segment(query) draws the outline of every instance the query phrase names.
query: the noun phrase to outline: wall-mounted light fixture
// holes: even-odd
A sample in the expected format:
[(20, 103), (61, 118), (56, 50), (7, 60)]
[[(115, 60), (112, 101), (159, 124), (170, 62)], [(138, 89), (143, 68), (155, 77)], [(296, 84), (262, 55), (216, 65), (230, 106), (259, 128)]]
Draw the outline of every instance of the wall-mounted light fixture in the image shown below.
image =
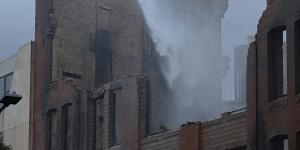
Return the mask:
[(17, 94), (15, 93), (17, 92), (13, 92), (10, 94), (8, 94), (3, 97), (0, 101), (0, 103), (1, 103), (3, 104), (0, 110), (0, 113), (7, 107), (10, 105), (16, 105), (22, 98), (22, 96)]

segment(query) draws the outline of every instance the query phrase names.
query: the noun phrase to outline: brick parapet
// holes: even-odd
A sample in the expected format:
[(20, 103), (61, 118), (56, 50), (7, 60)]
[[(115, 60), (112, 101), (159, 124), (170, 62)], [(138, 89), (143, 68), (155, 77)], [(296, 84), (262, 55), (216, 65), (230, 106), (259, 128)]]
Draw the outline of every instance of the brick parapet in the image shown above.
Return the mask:
[(162, 131), (154, 135), (149, 136), (143, 140), (143, 150), (184, 150), (188, 149), (191, 150), (195, 149), (196, 150), (200, 149), (204, 150), (219, 149), (229, 149), (247, 146), (247, 135), (246, 116), (247, 114), (245, 110), (240, 111), (242, 112), (227, 113), (221, 118), (201, 123), (188, 123), (184, 125), (179, 129), (168, 131)]
[(186, 123), (188, 124), (184, 124), (180, 130), (179, 134), (180, 136), (180, 141), (179, 146), (180, 144), (180, 150), (187, 150), (185, 149), (192, 150), (199, 150), (201, 147), (201, 142), (202, 138), (201, 133), (202, 133), (201, 128), (201, 123)]
[(179, 134), (180, 130), (176, 129), (178, 130), (173, 130), (165, 132), (162, 132), (149, 136), (143, 140), (142, 145), (143, 145), (142, 148), (144, 150), (178, 150), (180, 149), (179, 144)]

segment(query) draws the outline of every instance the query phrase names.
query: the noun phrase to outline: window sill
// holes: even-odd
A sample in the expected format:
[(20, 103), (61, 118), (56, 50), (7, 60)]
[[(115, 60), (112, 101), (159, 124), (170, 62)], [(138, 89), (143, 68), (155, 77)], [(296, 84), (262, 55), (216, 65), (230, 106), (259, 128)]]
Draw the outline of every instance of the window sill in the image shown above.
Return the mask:
[(283, 96), (283, 97), (277, 99), (272, 101), (273, 102), (269, 102), (269, 110), (276, 109), (274, 108), (281, 107), (286, 107), (288, 104), (288, 97), (287, 96)]

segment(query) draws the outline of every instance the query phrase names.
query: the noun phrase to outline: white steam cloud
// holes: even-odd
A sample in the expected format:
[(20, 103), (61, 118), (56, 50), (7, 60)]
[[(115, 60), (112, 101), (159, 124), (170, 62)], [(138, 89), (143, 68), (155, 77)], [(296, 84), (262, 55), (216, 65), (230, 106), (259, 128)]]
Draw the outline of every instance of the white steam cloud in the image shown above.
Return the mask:
[(162, 64), (162, 70), (167, 80), (169, 86), (173, 94), (173, 98), (168, 106), (167, 127), (175, 127), (187, 121), (202, 121), (218, 117), (221, 112), (221, 81), (225, 71), (226, 65), (224, 58), (221, 54), (221, 43), (220, 39), (221, 27), (221, 19), (227, 6), (226, 2), (210, 0), (139, 0), (152, 35), (158, 53), (166, 59), (166, 64)]

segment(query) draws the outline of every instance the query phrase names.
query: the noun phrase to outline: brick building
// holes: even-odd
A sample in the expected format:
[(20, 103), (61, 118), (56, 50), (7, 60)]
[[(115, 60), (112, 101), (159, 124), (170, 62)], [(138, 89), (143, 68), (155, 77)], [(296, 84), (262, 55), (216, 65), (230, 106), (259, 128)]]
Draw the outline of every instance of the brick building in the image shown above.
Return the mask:
[[(293, 0), (273, 0), (268, 2), (268, 7), (264, 13), (259, 24), (255, 42), (251, 44), (248, 56), (247, 99), (248, 109), (225, 113), (218, 119), (206, 122), (187, 123), (177, 130), (169, 130), (162, 126), (159, 133), (153, 134), (152, 129), (164, 123), (163, 107), (167, 102), (169, 95), (169, 90), (161, 73), (158, 62), (159, 57), (155, 50), (137, 0), (118, 1), (110, 0), (62, 0), (36, 0), (36, 29), (35, 48), (33, 54), (34, 88), (33, 122), (32, 135), (30, 139), (30, 149), (39, 150), (124, 150), (196, 150), (201, 149), (216, 150), (270, 149), (283, 149), (288, 142), (289, 149), (296, 150), (299, 145), (299, 119), (296, 115), (299, 111), (298, 94), (299, 85), (297, 68), (300, 64), (296, 58), (299, 54), (296, 50), (299, 46), (296, 41), (299, 40), (300, 26), (298, 21), (300, 12), (300, 2)], [(283, 42), (283, 34), (280, 34), (287, 29), (287, 70), (288, 76), (287, 95), (284, 95)]]
[(269, 0), (267, 9), (264, 12), (259, 22), (256, 38), (255, 42), (251, 44), (248, 56), (248, 89), (247, 93), (248, 109), (248, 136), (249, 146), (258, 149), (288, 149), (293, 150), (300, 149), (300, 137), (299, 139), (300, 124), (298, 115), (299, 113), (299, 77), (299, 37), (299, 27), (300, 2), (296, 0)]
[[(33, 55), (36, 66), (34, 70), (34, 119), (31, 149), (41, 150), (46, 149), (100, 149), (122, 144), (129, 149), (134, 149), (138, 147), (139, 140), (146, 136), (152, 127), (162, 123), (165, 119), (162, 110), (168, 96), (168, 88), (159, 69), (158, 57), (144, 21), (143, 14), (140, 9), (138, 1), (132, 0), (124, 2), (105, 0), (81, 0), (77, 1), (69, 0), (64, 1), (50, 0), (36, 0), (36, 50)], [(149, 118), (156, 118), (154, 121)]]

